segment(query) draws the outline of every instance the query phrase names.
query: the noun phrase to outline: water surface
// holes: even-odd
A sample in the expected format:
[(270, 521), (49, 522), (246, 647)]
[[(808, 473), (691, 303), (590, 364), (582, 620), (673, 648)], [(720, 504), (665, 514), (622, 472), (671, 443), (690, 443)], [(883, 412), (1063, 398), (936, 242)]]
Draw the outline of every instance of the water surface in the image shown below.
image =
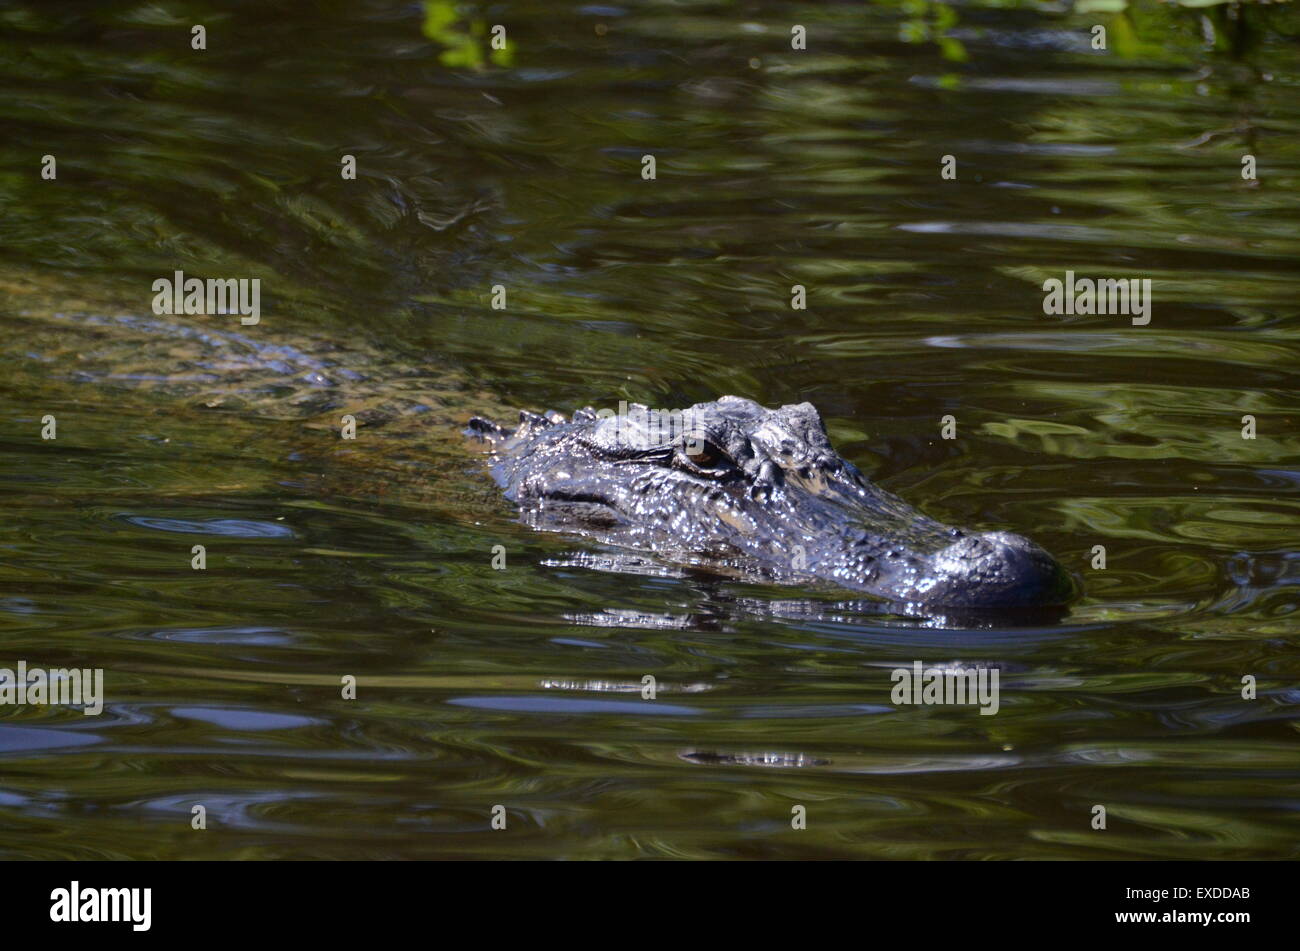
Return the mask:
[[(101, 717), (62, 707), (0, 707), (0, 855), (44, 858), (1295, 858), (1300, 804), (1298, 308), (1300, 105), (1295, 11), (1257, 8), (1210, 46), (1200, 12), (1143, 5), (1126, 18), (1048, 3), (461, 5), (372, 3), (224, 4), (44, 1), (0, 10), (0, 494), (0, 665), (104, 667), (108, 696)], [(630, 564), (613, 551), (520, 527), (457, 427), (469, 414), (640, 402), (673, 408), (724, 394), (817, 405), (840, 452), (936, 519), (1029, 534), (1071, 567), (1086, 593), (1059, 625), (965, 630), (884, 615), (834, 589), (767, 586)], [(261, 278), (263, 323), (216, 317), (190, 321), (252, 343), (175, 338), (153, 323), (151, 282), (180, 269), (193, 276)], [(1002, 710), (891, 705), (889, 670), (916, 662), (996, 665)], [(1042, 281), (1065, 275), (1153, 280), (1152, 321), (1044, 315)], [(331, 427), (344, 410), (370, 423), (347, 445)], [(1091, 49), (1093, 24), (1108, 24), (1109, 50)], [(808, 50), (790, 49), (791, 24), (807, 26)], [(487, 46), (495, 23), (507, 26), (508, 50)], [(189, 48), (193, 23), (206, 24), (207, 50)], [(193, 805), (207, 807), (208, 830), (190, 829)], [(1108, 830), (1090, 828), (1094, 804), (1107, 806)], [(790, 829), (792, 806), (808, 808), (808, 829)], [(507, 832), (488, 825), (495, 804), (507, 807)], [(357, 180), (340, 178), (341, 156), (357, 157)], [(57, 157), (57, 180), (39, 178), (44, 154)], [(58, 439), (39, 438), (44, 415), (58, 418)], [(194, 544), (208, 550), (206, 571), (189, 567)], [(1258, 678), (1258, 699), (1240, 698), (1244, 675)], [(359, 679), (356, 700), (340, 697), (342, 676)]]

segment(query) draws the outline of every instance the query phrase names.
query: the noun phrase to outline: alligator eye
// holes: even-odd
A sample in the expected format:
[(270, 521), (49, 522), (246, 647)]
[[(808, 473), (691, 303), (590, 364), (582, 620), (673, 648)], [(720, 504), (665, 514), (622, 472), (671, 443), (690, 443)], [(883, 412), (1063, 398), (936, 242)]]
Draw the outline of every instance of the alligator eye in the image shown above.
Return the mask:
[(732, 461), (724, 451), (714, 443), (706, 439), (688, 439), (682, 447), (682, 453), (689, 462), (698, 469), (709, 471), (716, 471), (728, 468), (732, 465)]

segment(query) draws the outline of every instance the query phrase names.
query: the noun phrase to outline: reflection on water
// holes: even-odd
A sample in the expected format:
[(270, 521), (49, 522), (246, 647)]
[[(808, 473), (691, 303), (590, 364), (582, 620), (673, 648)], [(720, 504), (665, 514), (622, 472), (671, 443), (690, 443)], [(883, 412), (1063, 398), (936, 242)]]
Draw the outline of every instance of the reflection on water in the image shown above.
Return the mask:
[[(247, 0), (213, 15), (190, 4), (41, 2), (0, 10), (1, 136), (0, 455), (0, 664), (105, 668), (105, 713), (0, 705), (0, 814), (7, 857), (479, 857), (1268, 858), (1297, 856), (1297, 529), (1297, 285), (1300, 112), (1292, 6), (1249, 7), (1250, 30), (1172, 4), (1076, 15), (1054, 5), (909, 3), (727, 6), (353, 3), (297, 12)], [(457, 429), (470, 414), (617, 405), (684, 406), (724, 394), (818, 405), (842, 454), (936, 519), (1030, 534), (1084, 578), (1087, 594), (1066, 616), (1023, 625), (898, 616), (838, 591), (756, 585), (669, 567), (520, 527)], [(152, 280), (173, 274), (262, 279), (262, 325), (212, 317), (191, 335), (149, 312)], [(999, 668), (1000, 712), (891, 704), (889, 670), (916, 662)], [(1152, 319), (1044, 316), (1042, 284), (1067, 273), (1153, 281)], [(501, 19), (512, 38), (508, 56), (493, 56), (484, 30)], [(338, 413), (356, 412), (364, 438), (338, 441)], [(188, 49), (191, 23), (208, 23), (208, 50)], [(508, 807), (509, 834), (490, 831), (493, 804)], [(790, 24), (807, 25), (808, 50), (790, 50)], [(189, 830), (194, 804), (208, 808), (208, 833)], [(1095, 22), (1108, 24), (1110, 50), (1090, 46)], [(1107, 804), (1108, 831), (1088, 826), (1095, 803)], [(808, 829), (789, 829), (794, 804), (808, 806)], [(58, 417), (58, 440), (39, 438), (44, 415)], [(44, 154), (58, 158), (57, 180), (38, 177)], [(938, 438), (950, 413), (959, 439)]]

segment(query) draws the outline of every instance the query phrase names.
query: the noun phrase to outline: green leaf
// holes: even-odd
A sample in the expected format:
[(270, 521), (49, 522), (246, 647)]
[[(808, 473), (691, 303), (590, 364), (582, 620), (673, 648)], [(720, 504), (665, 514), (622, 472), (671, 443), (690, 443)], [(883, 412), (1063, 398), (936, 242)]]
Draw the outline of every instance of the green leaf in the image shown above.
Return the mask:
[(1128, 0), (1076, 0), (1073, 11), (1080, 14), (1101, 12), (1106, 13), (1118, 13), (1126, 9), (1128, 5)]

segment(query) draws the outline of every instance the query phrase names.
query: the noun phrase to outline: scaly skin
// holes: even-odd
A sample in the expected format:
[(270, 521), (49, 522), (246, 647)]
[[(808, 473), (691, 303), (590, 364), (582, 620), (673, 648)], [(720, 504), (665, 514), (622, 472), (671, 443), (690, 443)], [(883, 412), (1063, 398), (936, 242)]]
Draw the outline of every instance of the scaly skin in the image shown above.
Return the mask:
[(1051, 556), (1025, 537), (1005, 532), (973, 533), (936, 522), (872, 483), (833, 450), (816, 409), (808, 402), (768, 410), (751, 400), (726, 395), (714, 402), (697, 404), (669, 421), (636, 404), (622, 417), (580, 410), (568, 421), (558, 414), (524, 414), (513, 432), (479, 417), (470, 421), (470, 432), (493, 445), (495, 477), (533, 528), (575, 533), (670, 560), (784, 582), (822, 579), (912, 608), (1004, 610), (1062, 605), (1074, 594), (1070, 578)]

